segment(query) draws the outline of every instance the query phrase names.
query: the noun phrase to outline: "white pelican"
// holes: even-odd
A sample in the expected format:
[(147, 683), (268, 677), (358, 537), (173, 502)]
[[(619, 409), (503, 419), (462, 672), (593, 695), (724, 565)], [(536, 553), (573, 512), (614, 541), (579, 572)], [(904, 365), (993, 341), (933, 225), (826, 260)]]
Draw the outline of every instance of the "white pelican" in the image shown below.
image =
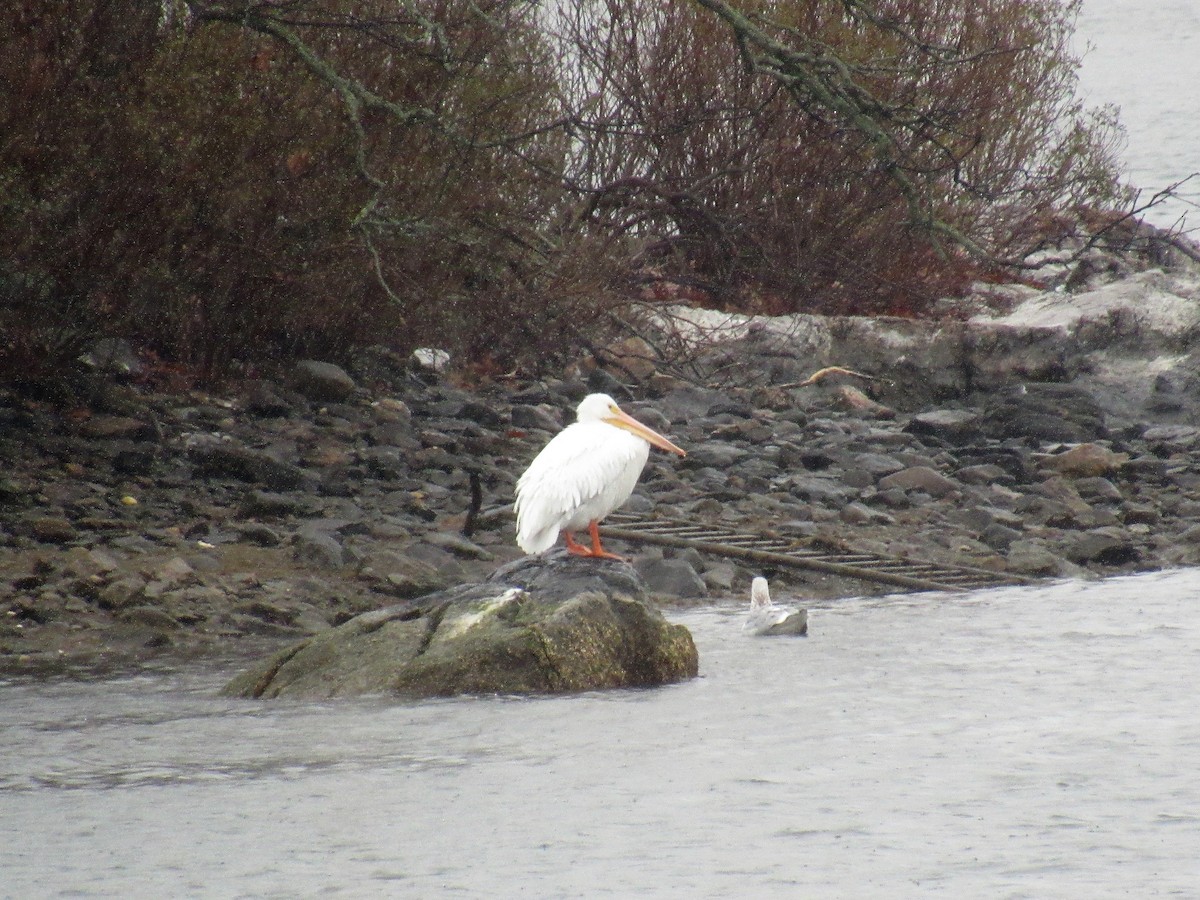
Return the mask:
[[(629, 498), (648, 458), (650, 444), (685, 457), (685, 452), (660, 434), (623, 412), (607, 394), (590, 394), (577, 407), (576, 421), (555, 436), (541, 451), (517, 482), (515, 506), (518, 545), (527, 553), (537, 553), (549, 549), (563, 532), (568, 551), (576, 555), (621, 559), (601, 547), (597, 523)], [(575, 541), (572, 532), (586, 526), (591, 537), (591, 549)]]
[(751, 611), (743, 627), (744, 632), (755, 635), (777, 635), (782, 634), (807, 635), (807, 610), (797, 609), (775, 605), (770, 598), (767, 579), (760, 577), (754, 577), (751, 587)]

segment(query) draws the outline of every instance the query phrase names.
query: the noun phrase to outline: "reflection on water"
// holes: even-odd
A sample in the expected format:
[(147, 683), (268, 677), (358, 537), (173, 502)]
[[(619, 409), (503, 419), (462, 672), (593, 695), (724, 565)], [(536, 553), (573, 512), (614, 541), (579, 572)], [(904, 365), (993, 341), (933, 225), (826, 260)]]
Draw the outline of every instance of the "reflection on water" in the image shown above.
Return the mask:
[(754, 638), (741, 634), (742, 602), (671, 615), (691, 627), (701, 653), (702, 678), (667, 689), (533, 699), (463, 699), (400, 705), (379, 700), (323, 704), (226, 700), (214, 694), (231, 671), (186, 671), (90, 683), (8, 683), (0, 691), (0, 896), (314, 896), (865, 896), (1110, 896), (1189, 893), (1200, 880), (1196, 842), (1200, 816), (1200, 724), (1191, 694), (1200, 672), (1200, 570), (960, 595), (920, 595), (831, 602), (811, 608), (810, 638)]

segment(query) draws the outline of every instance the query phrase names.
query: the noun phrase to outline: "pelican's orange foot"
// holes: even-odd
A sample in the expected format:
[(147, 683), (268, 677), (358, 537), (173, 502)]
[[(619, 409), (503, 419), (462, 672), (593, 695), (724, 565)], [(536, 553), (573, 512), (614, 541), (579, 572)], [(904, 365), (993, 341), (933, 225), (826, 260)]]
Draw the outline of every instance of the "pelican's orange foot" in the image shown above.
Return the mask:
[(592, 539), (592, 546), (588, 547), (577, 542), (570, 532), (563, 532), (568, 552), (572, 554), (590, 558), (602, 558), (611, 559), (623, 562), (627, 562), (626, 558), (604, 550), (600, 542), (597, 522), (593, 521), (589, 525), (589, 533)]

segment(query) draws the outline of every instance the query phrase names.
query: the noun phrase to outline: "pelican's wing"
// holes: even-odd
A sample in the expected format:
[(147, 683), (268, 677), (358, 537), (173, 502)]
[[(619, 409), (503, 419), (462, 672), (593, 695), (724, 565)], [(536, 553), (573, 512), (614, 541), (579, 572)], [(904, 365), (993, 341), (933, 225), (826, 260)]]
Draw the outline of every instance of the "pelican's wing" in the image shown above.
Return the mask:
[(539, 552), (553, 545), (564, 523), (579, 509), (603, 496), (637, 459), (644, 442), (623, 431), (602, 423), (575, 423), (556, 435), (537, 456), (517, 481), (515, 507), (519, 545), (528, 552)]

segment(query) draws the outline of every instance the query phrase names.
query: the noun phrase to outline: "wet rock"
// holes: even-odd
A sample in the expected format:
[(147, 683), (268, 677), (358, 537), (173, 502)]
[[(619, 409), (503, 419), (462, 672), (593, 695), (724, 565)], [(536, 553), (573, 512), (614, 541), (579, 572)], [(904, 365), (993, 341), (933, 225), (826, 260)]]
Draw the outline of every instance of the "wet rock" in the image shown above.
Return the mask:
[(26, 520), (26, 526), (29, 534), (33, 539), (43, 543), (62, 544), (74, 541), (78, 536), (75, 528), (67, 519), (51, 516), (38, 516)]
[(1100, 477), (1087, 477), (1075, 479), (1075, 487), (1082, 498), (1091, 503), (1119, 503), (1123, 498), (1122, 493), (1113, 482), (1106, 478)]
[(980, 535), (981, 542), (994, 549), (1001, 550), (1007, 549), (1016, 541), (1022, 537), (1022, 531), (994, 522), (986, 527)]
[(933, 437), (955, 444), (977, 443), (983, 433), (981, 422), (982, 417), (977, 411), (969, 410), (944, 409), (924, 412), (914, 415), (904, 429), (914, 435)]
[(354, 380), (340, 367), (331, 363), (313, 360), (301, 360), (293, 367), (292, 378), (295, 389), (310, 400), (317, 402), (338, 402), (346, 400), (357, 389)]
[(697, 598), (707, 596), (708, 592), (707, 586), (691, 563), (683, 559), (670, 559), (656, 558), (637, 563), (636, 569), (650, 593), (683, 598)]
[(650, 687), (695, 677), (699, 658), (685, 627), (671, 624), (648, 602), (633, 569), (622, 564), (562, 556), (526, 559), (497, 571), (486, 583), (461, 586), (423, 599), (420, 603), (367, 613), (293, 646), (239, 675), (224, 690), (230, 696), (323, 698), (373, 693), (420, 697), (486, 693), (558, 693), (617, 687)]
[(1099, 528), (1074, 537), (1064, 549), (1064, 556), (1073, 562), (1082, 564), (1094, 562), (1107, 566), (1122, 566), (1136, 561), (1140, 556), (1140, 551), (1132, 535), (1122, 529), (1116, 528)]
[(173, 617), (156, 607), (150, 606), (135, 606), (122, 610), (116, 619), (125, 624), (141, 626), (158, 631), (174, 631), (181, 628), (181, 623)]
[(62, 567), (64, 571), (72, 574), (84, 576), (101, 575), (109, 573), (119, 568), (119, 563), (113, 555), (100, 549), (90, 549), (82, 547), (73, 547), (65, 552), (62, 559)]
[(554, 409), (542, 405), (536, 406), (520, 404), (512, 406), (511, 415), (511, 423), (514, 428), (544, 431), (548, 433), (555, 433), (563, 428), (563, 423)]
[(88, 438), (100, 440), (130, 439), (135, 440), (146, 440), (155, 438), (155, 430), (150, 423), (129, 416), (97, 415), (83, 422), (79, 427), (80, 434)]
[(1117, 453), (1105, 447), (1092, 443), (1087, 443), (1072, 448), (1043, 460), (1042, 467), (1071, 477), (1095, 477), (1108, 475), (1117, 472), (1129, 459), (1129, 453)]
[(279, 532), (267, 525), (260, 523), (247, 523), (236, 527), (240, 540), (263, 547), (276, 547), (282, 543), (283, 539)]
[(458, 534), (442, 531), (429, 532), (425, 540), (430, 544), (464, 558), (484, 560), (494, 560), (494, 555), (474, 542)]
[(150, 575), (153, 580), (164, 582), (168, 584), (177, 584), (192, 580), (196, 576), (196, 572), (188, 562), (180, 557), (173, 557), (157, 567)]
[(986, 407), (984, 416), (990, 434), (998, 439), (1023, 438), (1072, 443), (1084, 443), (1108, 436), (1103, 413), (1095, 399), (1085, 389), (1067, 384), (1027, 384)]
[(932, 497), (943, 497), (958, 491), (960, 486), (953, 481), (927, 466), (913, 466), (880, 479), (878, 486), (881, 491), (895, 490), (924, 492)]
[(112, 611), (118, 611), (141, 603), (144, 598), (144, 592), (147, 584), (146, 580), (139, 576), (126, 576), (115, 580), (106, 585), (100, 590), (97, 602), (100, 607)]
[(359, 568), (359, 577), (375, 582), (380, 590), (394, 598), (407, 599), (423, 596), (448, 587), (449, 581), (434, 565), (392, 550), (377, 550), (365, 557)]
[(1052, 576), (1062, 574), (1062, 561), (1041, 542), (1033, 540), (1016, 540), (1009, 545), (1006, 556), (1007, 569), (1017, 574), (1033, 576)]
[(258, 380), (248, 384), (246, 399), (246, 410), (255, 415), (265, 417), (283, 417), (292, 413), (295, 409), (295, 404), (285, 396), (281, 388), (273, 382), (266, 380)]
[(274, 492), (255, 490), (247, 494), (243, 499), (239, 508), (240, 515), (247, 517), (281, 518), (303, 514), (310, 511), (314, 505), (296, 496)]
[(189, 450), (189, 456), (193, 462), (195, 474), (202, 477), (226, 477), (254, 483), (261, 483), (274, 490), (285, 490), (298, 488), (303, 483), (303, 472), (296, 466), (276, 458), (266, 452), (217, 440), (207, 440), (194, 444)]

